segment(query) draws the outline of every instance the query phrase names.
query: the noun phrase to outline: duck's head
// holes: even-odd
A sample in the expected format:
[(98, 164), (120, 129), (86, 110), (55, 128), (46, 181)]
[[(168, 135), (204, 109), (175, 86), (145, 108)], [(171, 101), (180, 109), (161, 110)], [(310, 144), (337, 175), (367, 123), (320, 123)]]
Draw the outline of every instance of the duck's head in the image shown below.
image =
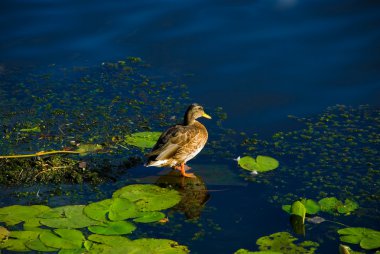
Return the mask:
[(212, 119), (210, 118), (212, 117), (205, 113), (205, 112), (202, 106), (198, 104), (194, 103), (190, 105), (187, 110), (184, 117), (184, 125), (188, 125), (194, 123), (194, 122), (197, 118), (204, 117), (208, 119)]

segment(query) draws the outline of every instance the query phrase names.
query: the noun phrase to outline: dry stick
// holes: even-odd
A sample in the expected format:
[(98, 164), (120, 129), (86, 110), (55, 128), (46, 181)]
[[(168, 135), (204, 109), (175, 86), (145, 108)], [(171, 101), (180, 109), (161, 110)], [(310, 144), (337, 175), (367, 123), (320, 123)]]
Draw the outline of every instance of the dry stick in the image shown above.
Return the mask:
[(0, 156), (0, 159), (15, 158), (19, 158), (34, 157), (47, 155), (56, 154), (79, 154), (83, 152), (73, 151), (53, 151), (45, 152), (41, 151), (43, 152), (38, 152), (34, 154), (16, 155), (14, 155)]

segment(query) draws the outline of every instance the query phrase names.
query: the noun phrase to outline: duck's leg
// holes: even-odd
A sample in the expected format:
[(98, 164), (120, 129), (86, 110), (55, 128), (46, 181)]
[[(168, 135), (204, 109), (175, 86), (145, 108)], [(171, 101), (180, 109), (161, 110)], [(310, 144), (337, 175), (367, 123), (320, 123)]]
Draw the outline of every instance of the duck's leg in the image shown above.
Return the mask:
[[(176, 165), (178, 166), (174, 166), (171, 168), (177, 170), (181, 171), (181, 165)], [(191, 168), (189, 165), (188, 167), (185, 163), (184, 167), (185, 171), (192, 169)]]
[(181, 163), (180, 167), (180, 171), (182, 175), (182, 176), (186, 177), (195, 178), (196, 176), (192, 173), (186, 173), (185, 170), (185, 163)]

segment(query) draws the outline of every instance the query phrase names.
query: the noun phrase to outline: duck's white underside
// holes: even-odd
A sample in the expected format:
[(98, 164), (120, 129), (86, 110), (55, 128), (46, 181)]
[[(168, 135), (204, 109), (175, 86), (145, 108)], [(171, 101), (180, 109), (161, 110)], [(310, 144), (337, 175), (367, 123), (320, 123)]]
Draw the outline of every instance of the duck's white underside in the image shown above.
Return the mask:
[[(163, 160), (161, 160), (153, 161), (149, 162), (149, 165), (146, 164), (145, 166), (147, 167), (151, 166), (160, 167), (167, 166), (167, 164), (169, 160), (167, 159)], [(185, 163), (193, 158), (202, 150), (203, 146), (200, 146), (199, 148), (192, 153), (188, 155), (188, 156), (184, 162)], [(172, 160), (170, 165), (168, 166), (172, 167), (176, 166), (178, 163), (177, 161), (173, 160)]]

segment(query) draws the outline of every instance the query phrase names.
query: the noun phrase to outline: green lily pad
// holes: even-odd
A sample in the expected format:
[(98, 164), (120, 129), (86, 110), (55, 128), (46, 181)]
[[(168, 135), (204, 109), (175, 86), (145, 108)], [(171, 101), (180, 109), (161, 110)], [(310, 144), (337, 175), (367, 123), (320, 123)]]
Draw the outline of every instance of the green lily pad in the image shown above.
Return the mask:
[(89, 252), (102, 253), (144, 253), (167, 254), (179, 254), (190, 253), (186, 246), (179, 245), (177, 242), (171, 240), (163, 239), (153, 239), (145, 238), (132, 241), (127, 238), (119, 236), (90, 235), (88, 239), (95, 242)]
[(373, 229), (358, 227), (349, 227), (351, 228), (346, 228), (338, 230), (338, 232), (340, 236), (340, 240), (344, 242), (355, 244), (360, 244), (360, 247), (367, 250), (372, 249), (380, 248), (380, 231), (373, 230)]
[(332, 213), (336, 211), (338, 206), (341, 206), (342, 204), (343, 203), (336, 198), (334, 197), (327, 197), (322, 199), (317, 203), (319, 203), (321, 210), (322, 211)]
[(112, 203), (112, 199), (106, 199), (104, 200), (92, 203), (84, 207), (83, 211), (85, 215), (94, 220), (101, 221), (106, 221), (107, 219), (107, 214)]
[(305, 217), (306, 213), (306, 209), (304, 205), (300, 201), (296, 201), (292, 204), (291, 209), (291, 214), (294, 215), (298, 216), (302, 218), (302, 224), (304, 224)]
[(261, 172), (268, 171), (276, 169), (279, 165), (279, 161), (271, 157), (267, 156), (258, 155), (256, 158), (256, 160), (259, 165), (261, 170), (260, 170)]
[(44, 245), (54, 248), (61, 249), (78, 249), (82, 248), (82, 243), (83, 243), (85, 239), (83, 234), (81, 231), (70, 229), (55, 229), (54, 232), (45, 232), (41, 233), (39, 238)]
[(93, 233), (105, 235), (117, 235), (128, 234), (135, 230), (136, 226), (129, 222), (125, 221), (109, 221), (111, 222), (106, 222), (102, 224), (88, 227), (89, 231)]
[(71, 206), (65, 206), (53, 208), (52, 211), (46, 213), (41, 215), (40, 223), (46, 226), (54, 228), (81, 228), (99, 224), (99, 221), (93, 220), (88, 217), (83, 213), (84, 205), (73, 205)]
[(37, 239), (31, 240), (25, 243), (25, 244), (29, 249), (41, 252), (56, 252), (60, 250), (57, 248), (50, 247), (45, 245), (38, 237)]
[(10, 233), (9, 238), (5, 241), (0, 242), (0, 249), (6, 249), (12, 251), (29, 251), (32, 249), (29, 249), (26, 245), (27, 242), (38, 239), (40, 232), (30, 231), (10, 231)]
[(240, 158), (240, 157), (237, 159), (238, 165), (244, 169), (252, 171), (257, 170), (255, 171), (259, 170), (259, 166), (255, 159), (250, 156), (245, 156)]
[(344, 214), (348, 214), (360, 207), (359, 206), (358, 203), (349, 199), (346, 199), (344, 203), (337, 207), (337, 211), (340, 213)]
[(43, 230), (43, 229), (39, 227), (43, 225), (40, 222), (40, 218), (30, 218), (25, 221), (23, 225), (23, 229), (26, 231), (39, 231)]
[(84, 248), (79, 248), (81, 249), (62, 249), (57, 253), (60, 254), (81, 254), (88, 253), (85, 251), (88, 251)]
[(140, 216), (132, 220), (135, 222), (143, 223), (147, 223), (156, 222), (164, 218), (165, 218), (165, 214), (161, 212), (154, 211), (152, 212), (144, 212), (140, 213)]
[(268, 171), (276, 169), (279, 165), (279, 163), (276, 159), (272, 158), (272, 157), (259, 155), (255, 159), (250, 156), (245, 156), (241, 158), (240, 157), (236, 160), (238, 161), (238, 165), (244, 169), (251, 171), (265, 172)]
[(127, 199), (123, 198), (113, 198), (113, 201), (110, 207), (110, 210), (108, 215), (109, 219), (113, 221), (124, 220), (129, 218), (133, 218), (138, 216), (138, 213), (136, 205), (132, 202)]
[(311, 199), (304, 199), (300, 201), (304, 204), (304, 205), (306, 209), (306, 213), (312, 215), (317, 214), (320, 210), (320, 205), (315, 201)]
[(259, 238), (256, 242), (257, 245), (259, 245), (259, 250), (264, 251), (275, 251), (282, 252), (286, 249), (286, 253), (305, 253), (310, 254), (314, 253), (319, 244), (315, 242), (309, 241), (305, 241), (298, 244), (293, 243), (298, 239), (287, 232), (280, 232)]
[(282, 252), (265, 251), (254, 251), (254, 252), (244, 249), (240, 249), (233, 254), (282, 254)]
[(108, 199), (93, 203), (88, 205), (84, 208), (84, 212), (89, 218), (100, 221), (107, 221), (107, 218), (113, 221), (124, 220), (129, 218), (133, 218), (137, 217), (139, 213), (135, 204), (127, 199), (121, 198), (114, 198), (112, 199)]
[(180, 202), (181, 198), (177, 191), (159, 187), (155, 185), (146, 184), (146, 185), (137, 184), (135, 185), (130, 185), (122, 188), (118, 190), (113, 193), (113, 198), (124, 198), (129, 200), (135, 203), (140, 211), (156, 211), (166, 209), (171, 207), (175, 205)]
[(50, 210), (51, 208), (47, 206), (39, 205), (26, 206), (16, 205), (0, 208), (0, 221), (4, 222), (8, 225), (15, 225), (23, 221), (25, 221), (31, 218), (33, 218), (42, 213)]
[(141, 148), (152, 148), (155, 144), (159, 138), (161, 134), (161, 132), (137, 132), (139, 133), (134, 133), (125, 137), (125, 141), (127, 144), (135, 146)]
[(282, 205), (282, 210), (290, 214), (291, 212), (291, 205)]

